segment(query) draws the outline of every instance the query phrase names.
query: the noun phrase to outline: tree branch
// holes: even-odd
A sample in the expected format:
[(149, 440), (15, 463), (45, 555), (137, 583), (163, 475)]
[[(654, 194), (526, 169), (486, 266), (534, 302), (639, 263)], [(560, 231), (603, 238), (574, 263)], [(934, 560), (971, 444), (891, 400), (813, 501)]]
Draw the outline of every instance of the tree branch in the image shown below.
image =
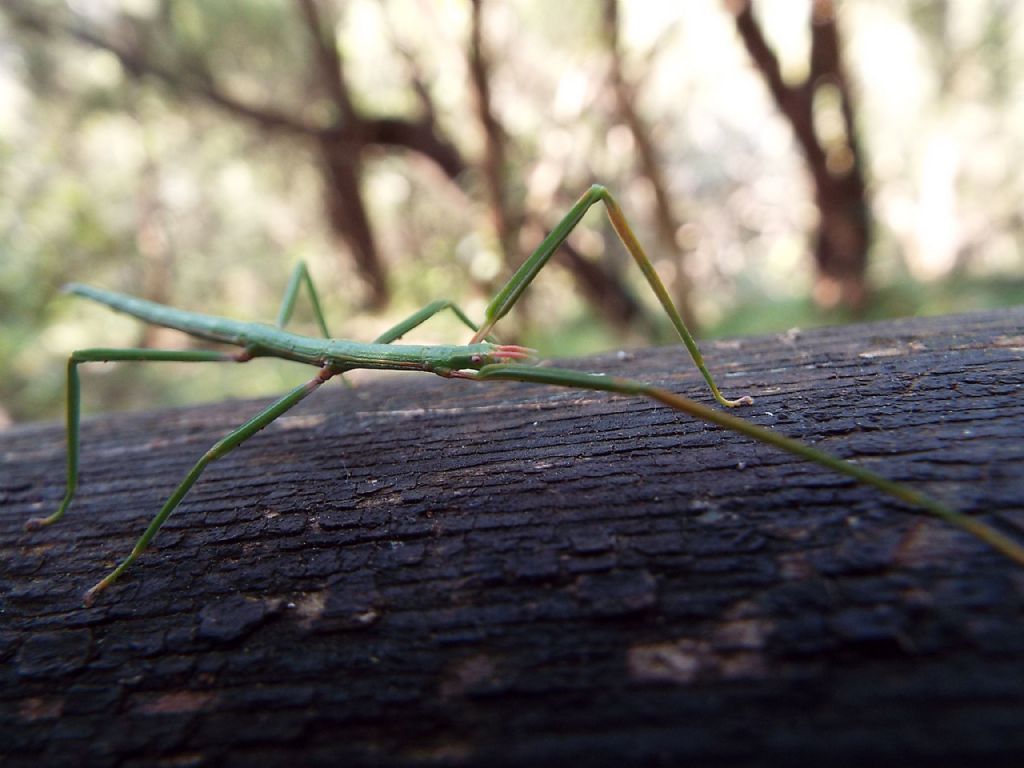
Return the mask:
[(388, 35), (390, 44), (406, 64), (410, 83), (420, 105), (424, 122), (433, 126), (436, 122), (437, 113), (430, 91), (422, 74), (420, 66), (413, 52), (400, 38), (393, 24), (389, 14), (384, 14), (384, 20)]
[(45, 36), (53, 36), (59, 33), (88, 46), (109, 52), (117, 58), (128, 73), (137, 78), (149, 76), (162, 82), (173, 90), (197, 97), (223, 110), (264, 128), (315, 138), (325, 133), (325, 129), (299, 120), (293, 115), (276, 109), (249, 104), (217, 87), (209, 73), (204, 73), (203, 79), (182, 77), (180, 73), (151, 60), (139, 49), (116, 43), (79, 22), (66, 23), (35, 11), (18, 2), (9, 2), (3, 8), (15, 24)]
[(812, 114), (812, 93), (809, 79), (803, 86), (796, 88), (786, 85), (783, 79), (778, 58), (769, 46), (755, 17), (750, 0), (727, 0), (727, 4), (735, 16), (735, 26), (748, 53), (755, 64), (777, 105), (789, 122), (809, 164), (814, 168), (824, 164), (824, 154), (815, 136)]
[(429, 158), (438, 165), (453, 182), (467, 170), (467, 164), (456, 146), (437, 134), (435, 124), (428, 119), (416, 121), (397, 118), (377, 118), (367, 120), (363, 127), (363, 132), (368, 144), (397, 147), (417, 152)]
[[(63, 425), (27, 424), (0, 432), (0, 741), (7, 766), (66, 765), (386, 766), (875, 765), (1010, 765), (1024, 750), (1024, 595), (1021, 570), (971, 537), (892, 500), (785, 455), (639, 400), (517, 383), (478, 383), (404, 374), (354, 389), (330, 385), (209, 469), (140, 562), (91, 609), (82, 611), (80, 595), (124, 553), (201, 451), (258, 410), (258, 403), (233, 400), (177, 410), (99, 415), (83, 424), (83, 481), (69, 516), (47, 530), (24, 533), (24, 520), (54, 508), (66, 489)], [(1014, 530), (1023, 521), (1024, 373), (1016, 351), (1024, 307), (957, 317), (916, 318), (706, 344), (707, 363), (759, 402), (745, 417), (882, 469), (887, 475)], [(660, 382), (706, 400), (700, 378), (677, 346), (565, 362), (575, 368)]]
[(847, 145), (853, 157), (852, 167), (859, 167), (861, 159), (852, 105), (853, 101), (848, 80), (840, 51), (840, 43), (835, 14), (835, 7), (832, 0), (815, 0), (812, 11), (811, 40), (811, 51), (810, 55), (811, 71), (809, 82), (818, 82), (825, 80), (832, 83), (838, 90), (840, 98), (840, 108)]

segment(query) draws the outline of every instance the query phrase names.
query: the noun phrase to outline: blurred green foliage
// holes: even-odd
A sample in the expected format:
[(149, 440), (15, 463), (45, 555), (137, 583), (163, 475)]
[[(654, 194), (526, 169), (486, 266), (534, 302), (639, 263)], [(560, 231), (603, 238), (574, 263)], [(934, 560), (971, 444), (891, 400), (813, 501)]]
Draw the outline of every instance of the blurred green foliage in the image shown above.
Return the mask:
[[(247, 102), (326, 122), (336, 118), (331, 101), (317, 96), (308, 32), (290, 0), (32, 2), (46, 17), (131, 39), (165, 67), (167, 77), (137, 77), (116, 56), (59, 29), (43, 33), (14, 22), (13, 1), (0, 20), (0, 421), (57, 418), (63, 409), (64, 359), (74, 347), (186, 344), (59, 292), (72, 279), (157, 298), (180, 307), (255, 320), (272, 320), (293, 262), (309, 261), (335, 334), (364, 340), (432, 298), (455, 297), (476, 317), (506, 269), (500, 257), (482, 174), (473, 163), (456, 184), (414, 153), (379, 151), (364, 159), (363, 193), (391, 280), (392, 299), (384, 312), (366, 312), (363, 287), (347, 253), (325, 223), (319, 158), (293, 137), (257, 127), (193, 94), (208, 81)], [(1021, 158), (1024, 154), (1024, 104), (1018, 83), (1024, 62), (1024, 5), (970, 0), (938, 2), (851, 0), (840, 5), (847, 66), (855, 83), (876, 231), (869, 272), (875, 289), (866, 317), (933, 314), (1020, 303), (1024, 295)], [(693, 309), (704, 335), (760, 333), (852, 319), (817, 308), (809, 299), (812, 276), (808, 240), (815, 214), (798, 151), (718, 3), (684, 4), (623, 3), (621, 35), (638, 108), (647, 119), (682, 226), (676, 233), (686, 264), (654, 254), (669, 283), (681, 268), (700, 286)], [(490, 51), (492, 106), (509, 140), (504, 179), (514, 195), (550, 223), (594, 180), (615, 190), (648, 246), (656, 243), (649, 185), (637, 175), (635, 143), (610, 105), (597, 3), (488, 2), (484, 39)], [(355, 0), (320, 4), (338, 20), (334, 32), (353, 99), (368, 114), (414, 116), (424, 107), (417, 85), (429, 96), (439, 126), (470, 161), (482, 157), (484, 139), (467, 82), (468, 3)], [(654, 320), (634, 327), (612, 327), (578, 292), (565, 270), (543, 275), (503, 332), (560, 357), (671, 338), (643, 330), (662, 319), (599, 216), (589, 216), (573, 243), (624, 281)], [(277, 393), (308, 375), (296, 367), (260, 360), (245, 366), (151, 364), (89, 367), (84, 380), (85, 410), (133, 408)], [(808, 3), (776, 0), (757, 5), (786, 77), (798, 78), (806, 61)], [(465, 338), (457, 324), (441, 319), (418, 334), (429, 340)]]

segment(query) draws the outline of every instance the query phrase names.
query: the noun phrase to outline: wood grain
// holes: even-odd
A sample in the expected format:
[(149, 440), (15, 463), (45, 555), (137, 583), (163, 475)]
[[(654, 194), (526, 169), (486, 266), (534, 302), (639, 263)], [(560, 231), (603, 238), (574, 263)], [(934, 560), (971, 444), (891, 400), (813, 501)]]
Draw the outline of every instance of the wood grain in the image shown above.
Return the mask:
[[(64, 490), (63, 428), (56, 424), (18, 426), (0, 435), (0, 764), (21, 765), (545, 765), (579, 759), (588, 765), (893, 760), (911, 764), (1005, 758), (1024, 749), (1024, 573), (983, 544), (852, 482), (646, 401), (521, 384), (479, 384), (408, 375), (353, 389), (329, 386), (207, 471), (141, 560), (92, 610), (81, 609), (81, 594), (126, 553), (167, 494), (207, 447), (261, 406), (247, 402), (88, 418), (83, 425), (82, 487), (66, 519), (48, 531), (25, 533), (23, 521), (54, 509)], [(867, 465), (1024, 537), (1024, 309), (860, 325), (705, 344), (708, 361), (728, 395), (754, 394), (746, 418)], [(630, 375), (709, 401), (681, 349), (664, 348), (571, 361), (572, 367)]]

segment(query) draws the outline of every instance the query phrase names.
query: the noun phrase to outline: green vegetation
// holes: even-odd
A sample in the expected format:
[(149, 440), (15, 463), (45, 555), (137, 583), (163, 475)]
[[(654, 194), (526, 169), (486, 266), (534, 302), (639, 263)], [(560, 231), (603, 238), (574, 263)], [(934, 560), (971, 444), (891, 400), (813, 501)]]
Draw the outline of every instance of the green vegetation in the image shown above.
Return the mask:
[[(856, 142), (846, 132), (841, 91), (824, 87), (813, 95), (814, 135), (837, 176), (855, 162), (866, 180), (872, 227), (867, 302), (854, 310), (823, 290), (813, 257), (820, 214), (792, 122), (766, 86), (771, 59), (753, 55), (726, 5), (580, 3), (569, 13), (541, 0), (421, 4), (406, 0), (215, 2), (199, 0), (128, 0), (106, 3), (5, 0), (0, 10), (0, 336), (0, 422), (60, 418), (66, 354), (82, 346), (188, 345), (180, 335), (155, 331), (59, 292), (65, 281), (90, 283), (193, 310), (271, 322), (292, 265), (305, 258), (316, 276), (332, 332), (365, 341), (434, 297), (453, 297), (480, 318), (485, 300), (588, 185), (599, 180), (616, 193), (669, 287), (704, 336), (771, 332), (867, 317), (949, 313), (1024, 301), (1020, 165), (1024, 115), (1014, 94), (1024, 46), (1024, 5), (991, 1), (843, 3), (835, 20), (855, 114)], [(562, 356), (667, 341), (669, 334), (603, 220), (594, 214), (573, 235), (571, 246), (498, 329), (502, 336)], [(282, 362), (259, 361), (240, 376), (232, 366), (94, 365), (84, 371), (85, 412), (281, 393), (306, 375)], [(787, 88), (808, 80), (811, 47), (822, 43), (808, 23), (808, 3), (760, 0), (754, 18)], [(463, 329), (442, 319), (417, 332), (422, 339), (465, 341)]]

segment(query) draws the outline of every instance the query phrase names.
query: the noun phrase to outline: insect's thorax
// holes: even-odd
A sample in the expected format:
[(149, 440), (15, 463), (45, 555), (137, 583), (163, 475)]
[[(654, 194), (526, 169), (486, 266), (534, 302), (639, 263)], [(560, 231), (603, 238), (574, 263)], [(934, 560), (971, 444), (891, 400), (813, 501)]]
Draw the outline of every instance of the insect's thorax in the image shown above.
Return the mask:
[(257, 356), (272, 355), (314, 365), (330, 365), (340, 370), (363, 369), (441, 371), (477, 368), (488, 359), (494, 346), (486, 342), (468, 345), (427, 345), (364, 343), (343, 339), (325, 339), (290, 333), (268, 325), (250, 325), (245, 344)]

